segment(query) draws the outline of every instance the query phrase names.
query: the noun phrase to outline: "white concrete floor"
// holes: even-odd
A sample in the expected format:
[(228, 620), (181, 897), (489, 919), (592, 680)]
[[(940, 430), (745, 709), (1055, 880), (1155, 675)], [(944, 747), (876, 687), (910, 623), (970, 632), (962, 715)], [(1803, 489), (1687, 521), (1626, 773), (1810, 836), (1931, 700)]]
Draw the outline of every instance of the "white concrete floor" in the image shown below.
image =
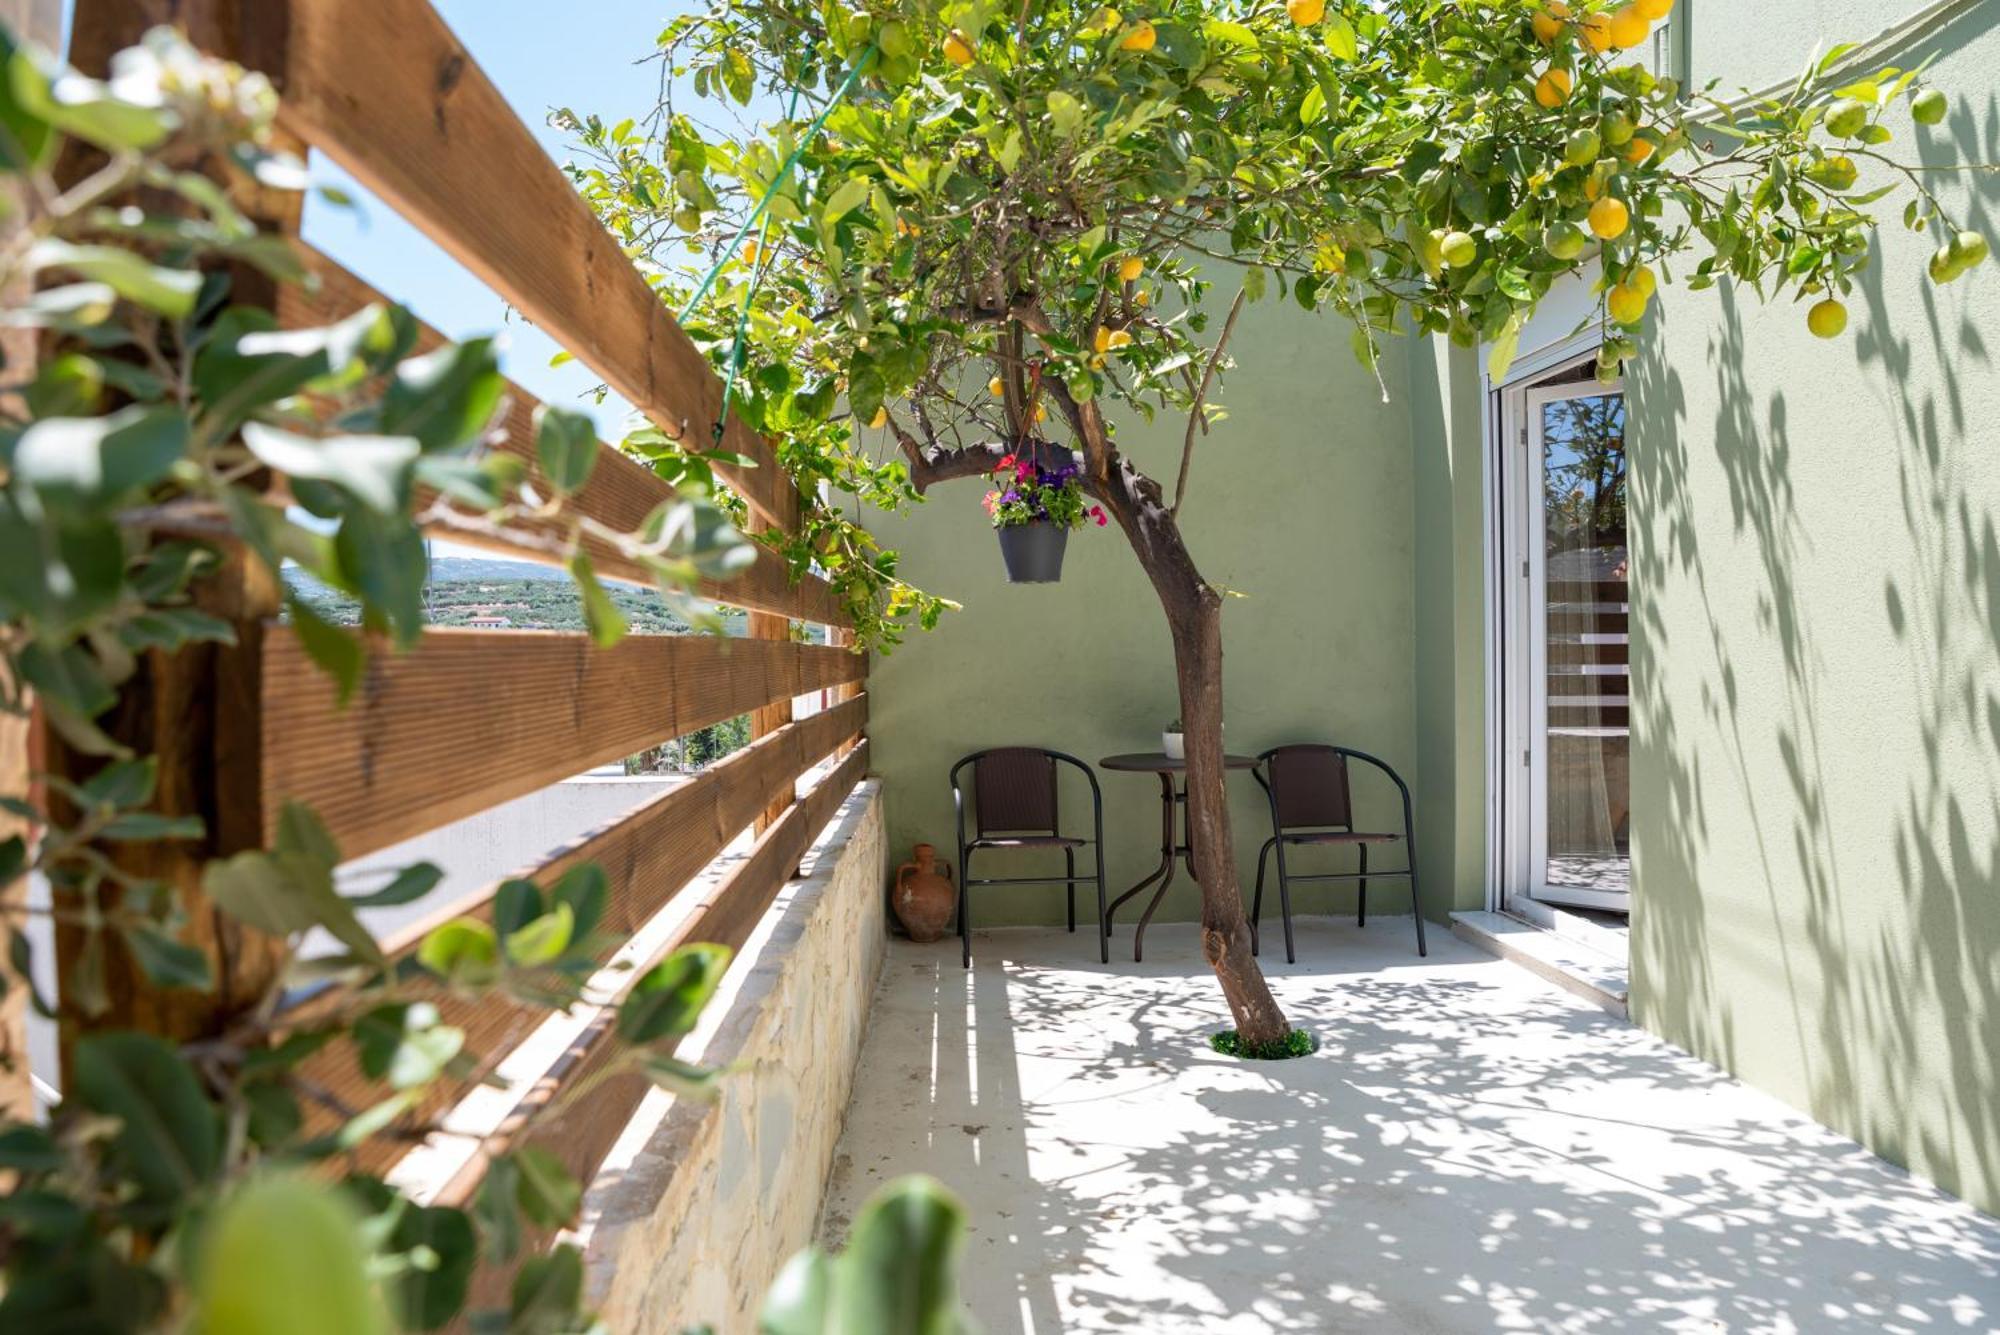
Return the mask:
[(1188, 925), (1155, 925), (1143, 967), (1131, 963), (1129, 929), (1113, 938), (1114, 964), (1098, 965), (1090, 932), (998, 931), (975, 936), (975, 968), (960, 970), (957, 939), (891, 949), (826, 1203), (823, 1231), (837, 1245), (854, 1210), (884, 1180), (911, 1171), (934, 1173), (965, 1198), (973, 1223), (962, 1275), (968, 1306), (989, 1335), (1066, 1332), (1574, 1331), (1923, 1332), (2000, 1329), (2000, 1225), (1708, 1066), (1434, 927), (1429, 959), (1418, 959), (1407, 917), (1353, 925), (1303, 919), (1296, 967), (1265, 957), (1287, 1013), (1322, 1039), (1316, 1056), (1282, 1063), (1231, 1062), (1204, 1046), (1227, 1014)]

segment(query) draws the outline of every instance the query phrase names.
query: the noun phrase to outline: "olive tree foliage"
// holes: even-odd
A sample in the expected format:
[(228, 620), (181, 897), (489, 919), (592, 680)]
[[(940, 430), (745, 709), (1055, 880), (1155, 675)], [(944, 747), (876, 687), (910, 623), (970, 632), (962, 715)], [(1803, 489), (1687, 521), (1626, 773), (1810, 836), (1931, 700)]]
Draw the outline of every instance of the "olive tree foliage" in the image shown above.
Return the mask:
[[(277, 588), (289, 561), (356, 598), (369, 639), (286, 603), (292, 630), (344, 695), (374, 642), (404, 649), (422, 633), (425, 527), (507, 527), (533, 519), (548, 557), (570, 565), (600, 644), (623, 627), (595, 578), (587, 552), (611, 550), (683, 597), (698, 577), (726, 578), (753, 550), (704, 493), (665, 502), (636, 532), (616, 532), (577, 511), (569, 501), (590, 475), (597, 439), (588, 419), (555, 407), (538, 419), (536, 483), (523, 460), (497, 447), (505, 386), (489, 339), (411, 355), (417, 325), (406, 310), (370, 306), (326, 328), (279, 330), (264, 303), (236, 295), (307, 277), (285, 239), (263, 231), (238, 202), (303, 187), (303, 165), (272, 145), (272, 87), (260, 76), (198, 54), (166, 29), (116, 57), (108, 82), (87, 78), (0, 32), (0, 194), (5, 325), (35, 332), (34, 367), (7, 366), (8, 397), (0, 401), (0, 707), (18, 717), (37, 708), (76, 763), (0, 795), (0, 807), (36, 834), (0, 839), (0, 986), (28, 986), (34, 974), (28, 919), (50, 918), (81, 944), (66, 956), (58, 1000), (31, 999), (67, 1040), (60, 1100), (46, 1121), (0, 1124), (0, 1329), (371, 1335), (469, 1321), (473, 1329), (553, 1335), (599, 1328), (584, 1309), (582, 1259), (576, 1248), (527, 1246), (572, 1222), (582, 1187), (535, 1136), (602, 1081), (635, 1073), (682, 1094), (703, 1095), (723, 1075), (674, 1056), (674, 1044), (693, 1029), (730, 953), (714, 944), (687, 945), (642, 973), (606, 967), (609, 885), (591, 864), (544, 884), (512, 879), (499, 887), (488, 918), (459, 918), (434, 929), (408, 957), (390, 958), (359, 914), (420, 899), (440, 882), (428, 863), (344, 894), (333, 873), (341, 858), (309, 807), (285, 805), (270, 845), (206, 863), (200, 904), (280, 942), (283, 967), (265, 992), (203, 1034), (174, 1037), (106, 1024), (106, 958), (125, 955), (155, 989), (215, 991), (225, 960), (190, 943), (183, 890), (135, 872), (120, 848), (169, 842), (201, 847), (201, 818), (162, 810), (160, 762), (109, 722), (122, 699), (149, 688), (149, 672), (202, 645), (234, 640), (234, 622), (206, 605), (227, 563), (246, 564)], [(500, 1058), (445, 1021), (440, 1001), (560, 1011), (582, 1003), (614, 1008), (619, 1051), (596, 1075), (568, 1084), (493, 1159), (466, 1209), (423, 1204), (358, 1168), (364, 1145), (415, 1145), (434, 1129), (429, 1102), (448, 1085), (488, 1076)], [(894, 1189), (889, 1230), (920, 1235), (932, 1263), (892, 1278), (857, 1262), (801, 1261), (822, 1278), (858, 1274), (833, 1288), (855, 1309), (933, 1312), (905, 1291), (949, 1302), (958, 1209), (933, 1183)], [(326, 1052), (367, 1077), (358, 1103), (301, 1074), (301, 1063)], [(511, 1291), (493, 1306), (467, 1310), (476, 1266), (511, 1274)], [(818, 1331), (831, 1280), (773, 1310)], [(19, 883), (39, 874), (51, 901), (32, 908)], [(322, 932), (334, 945), (308, 956), (305, 937)]]
[[(1279, 1039), (1283, 1020), (1248, 955), (1221, 779), (1219, 600), (1178, 530), (1198, 441), (1210, 430), (1229, 329), (1244, 304), (1266, 299), (1339, 314), (1356, 358), (1373, 367), (1390, 337), (1413, 332), (1489, 346), (1492, 369), (1504, 371), (1525, 322), (1558, 280), (1581, 274), (1598, 292), (1607, 378), (1631, 352), (1657, 285), (1737, 283), (1809, 306), (1815, 332), (1836, 333), (1886, 191), (1908, 197), (1903, 223), (1943, 236), (1932, 277), (1948, 282), (1986, 253), (1886, 146), (1946, 110), (1915, 70), (1837, 76), (1847, 49), (1830, 52), (1778, 95), (1731, 102), (1654, 75), (1635, 53), (1673, 0), (1536, 4), (1531, 0), (1163, 0), (1126, 4), (969, 0), (713, 0), (660, 34), (664, 101), (618, 124), (559, 114), (581, 137), (580, 188), (677, 305), (694, 289), (687, 276), (719, 258), (722, 272), (687, 322), (746, 388), (742, 409), (802, 477), (893, 504), (949, 478), (985, 475), (1026, 442), (1060, 438), (1080, 454), (1083, 487), (1109, 511), (1151, 578), (1172, 627), (1190, 750), (1190, 806), (1204, 892), (1204, 944), (1248, 1038)], [(1118, 424), (1165, 413), (1187, 418), (1179, 463), (1156, 479), (1119, 448)], [(791, 111), (760, 129), (745, 123), (750, 107)], [(755, 244), (724, 253), (743, 219)], [(1257, 476), (1255, 457), (1236, 452), (1232, 468)]]

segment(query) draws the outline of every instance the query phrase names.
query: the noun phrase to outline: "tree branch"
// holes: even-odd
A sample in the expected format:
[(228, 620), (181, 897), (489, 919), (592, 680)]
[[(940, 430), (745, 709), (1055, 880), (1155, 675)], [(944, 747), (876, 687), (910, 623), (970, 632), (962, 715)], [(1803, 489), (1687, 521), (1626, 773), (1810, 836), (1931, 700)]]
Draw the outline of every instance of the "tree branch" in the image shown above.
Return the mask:
[(1245, 300), (1246, 289), (1240, 287), (1229, 310), (1223, 329), (1208, 359), (1190, 411), (1170, 514), (1177, 520), (1186, 494), (1197, 428), (1206, 429), (1205, 400)]
[(906, 429), (890, 413), (887, 422), (909, 464), (912, 484), (920, 496), (933, 484), (960, 478), (992, 474), (1008, 450), (1002, 443), (949, 448), (933, 443), (928, 447)]

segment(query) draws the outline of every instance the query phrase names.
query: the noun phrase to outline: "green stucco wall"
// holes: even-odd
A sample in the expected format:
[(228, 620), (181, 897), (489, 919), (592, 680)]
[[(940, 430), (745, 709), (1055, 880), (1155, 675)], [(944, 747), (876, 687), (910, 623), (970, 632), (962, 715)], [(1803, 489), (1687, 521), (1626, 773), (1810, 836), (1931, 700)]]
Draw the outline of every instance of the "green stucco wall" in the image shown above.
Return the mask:
[[(1891, 224), (1844, 340), (1815, 341), (1791, 301), (1764, 308), (1751, 292), (1662, 290), (1662, 317), (1632, 378), (1630, 428), (1634, 530), (1634, 1018), (1991, 1211), (2000, 1210), (2000, 366), (2000, 266), (1940, 290), (1922, 272), (1932, 241)], [(1693, 8), (1694, 77), (1755, 84), (1795, 69), (1813, 43), (1868, 36), (1910, 7), (1794, 1), (1759, 8), (1759, 43), (1744, 43), (1710, 3)], [(1985, 3), (1895, 64), (1938, 57), (1930, 76), (1955, 99), (1951, 120), (1917, 140), (1926, 162), (2000, 158), (2000, 3)], [(1935, 178), (1940, 194), (1990, 236), (2000, 239), (2000, 178), (1970, 191), (1962, 178)]]
[[(1233, 410), (1198, 447), (1182, 524), (1198, 565), (1211, 580), (1241, 594), (1225, 604), (1225, 710), (1228, 748), (1244, 753), (1295, 740), (1334, 740), (1384, 756), (1415, 785), (1412, 672), (1412, 470), (1401, 358), (1385, 358), (1391, 402), (1350, 354), (1347, 325), (1270, 300), (1246, 309), (1232, 344), (1238, 363), (1218, 398)], [(1044, 586), (1006, 585), (996, 541), (980, 507), (981, 484), (970, 480), (938, 486), (912, 516), (878, 522), (880, 540), (900, 550), (908, 578), (965, 604), (938, 629), (875, 663), (870, 680), (873, 763), (885, 780), (892, 848), (899, 861), (916, 839), (951, 848), (954, 835), (947, 771), (959, 756), (987, 746), (1036, 743), (1095, 761), (1114, 752), (1157, 750), (1160, 727), (1179, 712), (1164, 614), (1128, 546), (1115, 528), (1072, 534), (1063, 582)], [(1158, 781), (1148, 775), (1102, 773), (1110, 886), (1114, 895), (1158, 864)], [(1053, 923), (1062, 915), (1060, 889), (994, 887), (977, 892), (974, 924)], [(1261, 791), (1246, 773), (1229, 778), (1246, 901), (1269, 815)], [(1123, 423), (1118, 439), (1154, 477), (1172, 476), (1185, 419)], [(1198, 898), (1182, 873), (1159, 918), (1192, 921)], [(1001, 854), (979, 868), (981, 875), (1027, 875), (1032, 855)], [(1393, 789), (1357, 793), (1374, 819), (1391, 819)], [(1408, 911), (1405, 887), (1371, 890), (1372, 906)], [(1308, 887), (1295, 908), (1325, 911), (1333, 890)], [(1065, 793), (1073, 821), (1088, 822), (1084, 792)], [(1078, 951), (1094, 951), (1087, 909), (1078, 933)], [(1138, 901), (1120, 919), (1136, 920)]]

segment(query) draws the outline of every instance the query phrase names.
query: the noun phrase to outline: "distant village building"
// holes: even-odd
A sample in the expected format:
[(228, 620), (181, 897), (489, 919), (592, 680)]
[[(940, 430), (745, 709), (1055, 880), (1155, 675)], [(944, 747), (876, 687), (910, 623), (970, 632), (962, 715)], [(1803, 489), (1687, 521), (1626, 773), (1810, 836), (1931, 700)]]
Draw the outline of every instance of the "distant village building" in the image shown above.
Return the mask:
[(509, 628), (513, 624), (511, 618), (504, 616), (492, 614), (482, 614), (469, 617), (465, 625), (474, 628), (490, 629)]

